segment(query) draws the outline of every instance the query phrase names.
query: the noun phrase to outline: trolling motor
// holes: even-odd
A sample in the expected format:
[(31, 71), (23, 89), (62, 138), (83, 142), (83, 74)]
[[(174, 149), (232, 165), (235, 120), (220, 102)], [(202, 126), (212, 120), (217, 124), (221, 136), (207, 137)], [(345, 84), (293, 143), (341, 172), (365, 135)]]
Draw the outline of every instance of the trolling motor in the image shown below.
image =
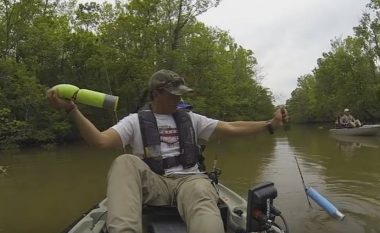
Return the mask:
[[(277, 190), (272, 182), (264, 182), (249, 189), (248, 194), (247, 215), (247, 219), (246, 232), (284, 232), (289, 233), (286, 221), (282, 216), (280, 211), (273, 206), (273, 201), (277, 196)], [(285, 227), (285, 231), (280, 228), (274, 221), (276, 216), (280, 216), (284, 223)]]

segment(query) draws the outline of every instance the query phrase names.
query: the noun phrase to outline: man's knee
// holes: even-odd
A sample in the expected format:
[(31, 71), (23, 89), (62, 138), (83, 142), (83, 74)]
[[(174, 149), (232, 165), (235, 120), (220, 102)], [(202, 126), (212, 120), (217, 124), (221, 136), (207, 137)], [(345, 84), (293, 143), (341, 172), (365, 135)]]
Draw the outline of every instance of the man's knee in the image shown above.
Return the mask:
[(208, 199), (217, 202), (218, 198), (218, 195), (214, 187), (209, 180), (205, 179), (201, 179), (197, 180), (192, 184), (190, 189), (187, 191), (189, 191), (188, 195), (191, 195), (191, 199), (196, 200), (206, 200)]
[(141, 159), (134, 155), (128, 154), (125, 154), (118, 156), (113, 162), (109, 171), (108, 177), (111, 174), (119, 174), (130, 175), (138, 173), (140, 173), (146, 169), (149, 169)]
[(131, 154), (121, 154), (123, 155), (118, 155), (120, 156), (116, 157), (115, 161), (121, 162), (126, 161), (133, 161), (137, 159), (140, 159), (136, 156)]
[(128, 166), (137, 167), (137, 165), (143, 163), (143, 161), (141, 159), (134, 155), (130, 154), (123, 154), (119, 156), (114, 160), (114, 163), (119, 164), (123, 164), (124, 166)]

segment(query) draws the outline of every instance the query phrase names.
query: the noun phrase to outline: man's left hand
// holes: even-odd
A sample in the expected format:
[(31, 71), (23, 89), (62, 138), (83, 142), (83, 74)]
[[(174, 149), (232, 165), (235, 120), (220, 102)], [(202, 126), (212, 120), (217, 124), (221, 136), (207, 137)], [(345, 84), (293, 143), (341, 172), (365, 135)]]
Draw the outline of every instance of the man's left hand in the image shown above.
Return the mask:
[(277, 109), (273, 118), (271, 122), (273, 128), (277, 129), (284, 126), (288, 121), (288, 113), (285, 107), (280, 107), (282, 108)]

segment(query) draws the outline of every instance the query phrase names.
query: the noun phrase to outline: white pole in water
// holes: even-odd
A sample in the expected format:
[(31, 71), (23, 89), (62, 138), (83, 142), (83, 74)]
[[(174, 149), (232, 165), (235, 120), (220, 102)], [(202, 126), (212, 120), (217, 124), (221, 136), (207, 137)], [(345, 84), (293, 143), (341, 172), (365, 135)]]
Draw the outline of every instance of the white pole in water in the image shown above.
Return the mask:
[(308, 187), (306, 192), (308, 196), (309, 196), (321, 207), (333, 217), (341, 221), (346, 216), (340, 212), (331, 202), (324, 197), (312, 187)]

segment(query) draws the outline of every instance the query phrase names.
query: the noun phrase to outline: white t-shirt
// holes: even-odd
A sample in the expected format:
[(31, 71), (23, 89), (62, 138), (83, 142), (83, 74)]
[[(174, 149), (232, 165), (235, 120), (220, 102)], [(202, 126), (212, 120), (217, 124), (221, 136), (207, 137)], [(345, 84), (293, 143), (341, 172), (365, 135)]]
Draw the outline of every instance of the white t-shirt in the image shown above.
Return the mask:
[[(139, 122), (138, 115), (136, 112), (125, 117), (116, 124), (112, 128), (117, 131), (120, 136), (124, 147), (129, 144), (132, 149), (132, 153), (142, 158), (144, 157), (143, 145)], [(172, 115), (154, 114), (156, 118), (160, 136), (162, 157), (165, 158), (179, 155), (179, 133)], [(218, 120), (212, 119), (192, 112), (188, 112), (192, 121), (196, 136), (196, 140), (199, 138), (207, 141), (215, 129), (218, 123)], [(182, 165), (181, 165), (164, 170), (166, 174), (173, 173), (190, 173), (199, 172), (198, 166), (196, 164), (193, 168), (183, 169)]]

